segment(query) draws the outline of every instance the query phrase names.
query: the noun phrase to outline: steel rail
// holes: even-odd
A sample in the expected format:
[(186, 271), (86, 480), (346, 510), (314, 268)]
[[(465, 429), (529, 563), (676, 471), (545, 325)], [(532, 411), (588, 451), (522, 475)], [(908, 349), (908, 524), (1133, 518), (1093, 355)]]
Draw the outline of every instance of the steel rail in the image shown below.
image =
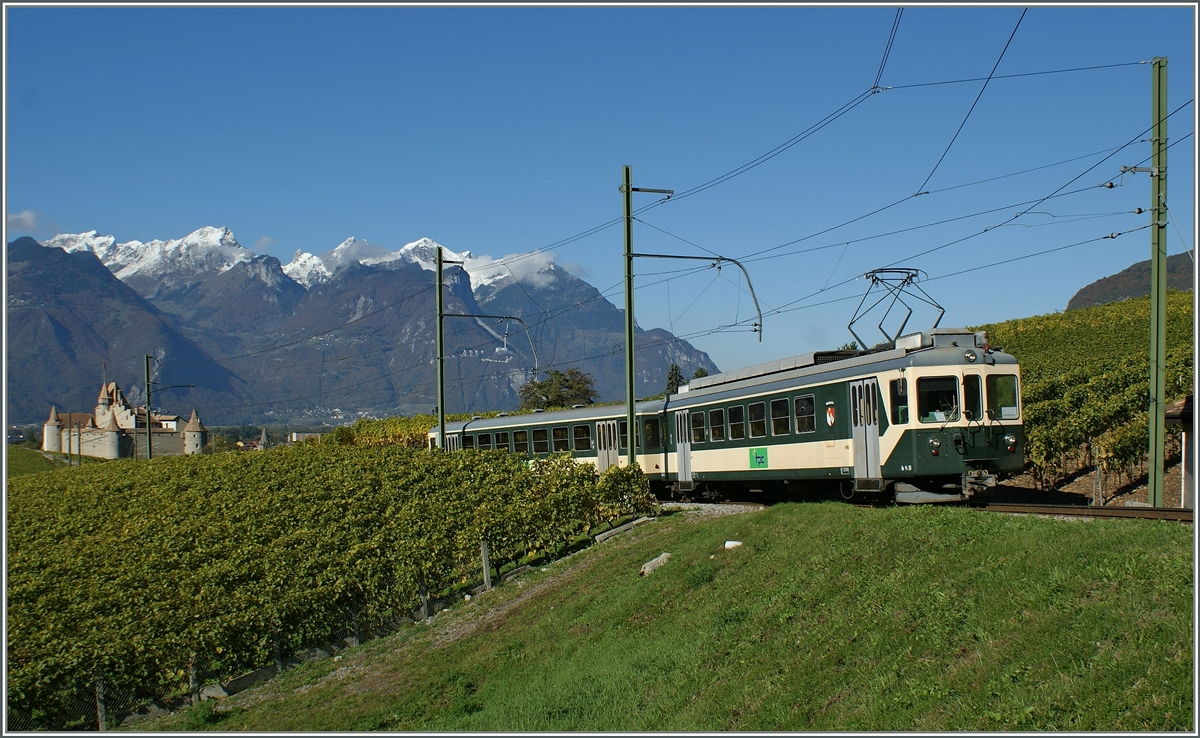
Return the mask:
[(992, 512), (1016, 514), (1060, 515), (1084, 517), (1127, 518), (1173, 520), (1188, 523), (1193, 523), (1193, 511), (1188, 509), (1141, 507), (1103, 507), (1088, 505), (1060, 505), (993, 503), (968, 503), (971, 508)]

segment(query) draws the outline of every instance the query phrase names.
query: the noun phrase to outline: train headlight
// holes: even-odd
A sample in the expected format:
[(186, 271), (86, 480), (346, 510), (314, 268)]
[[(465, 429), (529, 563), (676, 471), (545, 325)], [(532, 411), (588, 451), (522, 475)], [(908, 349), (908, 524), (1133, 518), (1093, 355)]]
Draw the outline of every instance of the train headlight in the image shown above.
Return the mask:
[(965, 360), (969, 363), (973, 363), (977, 360), (978, 356), (976, 352), (971, 349), (965, 350), (964, 356)]
[(1009, 433), (1004, 436), (1004, 440), (1007, 446), (1007, 449), (1010, 453), (1015, 452), (1015, 448), (1017, 441), (1015, 434)]
[(929, 441), (929, 445), (931, 450), (931, 455), (938, 456), (941, 443), (940, 439), (936, 437), (930, 437)]

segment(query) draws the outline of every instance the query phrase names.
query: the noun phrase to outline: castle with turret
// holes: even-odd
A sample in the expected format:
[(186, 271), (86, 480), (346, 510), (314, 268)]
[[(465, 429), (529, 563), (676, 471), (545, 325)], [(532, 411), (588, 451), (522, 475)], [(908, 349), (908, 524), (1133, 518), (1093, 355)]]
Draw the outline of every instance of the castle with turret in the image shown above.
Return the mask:
[(94, 411), (90, 413), (59, 413), (55, 405), (51, 407), (49, 418), (43, 427), (42, 451), (111, 459), (147, 457), (147, 425), (149, 429), (150, 456), (160, 456), (202, 453), (207, 441), (207, 432), (194, 408), (186, 425), (181, 416), (150, 412), (149, 417), (145, 408), (130, 406), (116, 382), (102, 384)]

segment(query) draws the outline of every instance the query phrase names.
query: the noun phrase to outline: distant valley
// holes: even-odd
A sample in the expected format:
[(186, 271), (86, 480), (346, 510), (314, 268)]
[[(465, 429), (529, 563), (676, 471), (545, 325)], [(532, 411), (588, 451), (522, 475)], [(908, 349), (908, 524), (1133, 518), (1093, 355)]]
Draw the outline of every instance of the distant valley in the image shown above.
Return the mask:
[[(25, 237), (8, 244), (8, 409), (11, 424), (43, 422), (52, 404), (64, 411), (91, 410), (102, 380), (116, 381), (135, 405), (145, 401), (144, 354), (154, 356), (154, 405), (186, 416), (192, 407), (211, 425), (342, 423), (356, 418), (432, 412), (436, 405), (435, 312), (432, 269), (438, 243), (423, 238), (395, 250), (352, 237), (322, 255), (298, 251), (288, 263), (243, 248), (229, 229), (204, 227), (180, 239), (120, 243), (94, 232), (58, 235), (41, 243)], [(516, 408), (519, 387), (539, 370), (578, 368), (594, 376), (601, 402), (624, 399), (623, 313), (591, 285), (558, 266), (551, 255), (537, 252), (497, 259), (447, 251), (447, 260), (462, 262), (445, 268), (445, 307), (448, 314), (517, 316), (527, 324), (490, 318), (446, 319), (447, 411), (464, 412)], [(678, 364), (687, 378), (696, 370), (719, 371), (706, 354), (664, 329), (637, 330), (638, 396), (660, 393), (670, 364)], [(1070, 310), (1147, 294), (1150, 263), (1142, 262), (1080, 289), (1066, 306)], [(1188, 253), (1168, 258), (1169, 287), (1191, 290), (1195, 270)]]
[[(8, 409), (11, 423), (43, 422), (52, 404), (63, 410), (91, 410), (102, 380), (116, 381), (133, 403), (144, 402), (144, 354), (154, 356), (153, 404), (186, 415), (194, 405), (207, 425), (341, 423), (359, 417), (429, 412), (436, 406), (435, 315), (432, 267), (437, 243), (423, 238), (394, 251), (353, 237), (321, 256), (299, 251), (289, 263), (244, 249), (228, 229), (205, 227), (179, 240), (120, 243), (94, 232), (60, 235), (41, 243), (25, 237), (8, 244)], [(566, 272), (545, 254), (526, 254), (504, 266), (470, 253), (446, 252), (446, 259), (465, 263), (445, 268), (445, 308), (448, 314), (517, 316), (529, 326), (529, 336), (517, 321), (455, 317), (446, 321), (447, 411), (457, 412), (512, 408), (519, 404), (517, 389), (538, 369), (577, 367), (594, 376), (601, 401), (624, 398), (623, 313), (588, 283)], [(707, 355), (663, 329), (637, 330), (638, 394), (660, 393), (670, 364), (677, 363), (689, 377), (695, 370), (718, 371)]]

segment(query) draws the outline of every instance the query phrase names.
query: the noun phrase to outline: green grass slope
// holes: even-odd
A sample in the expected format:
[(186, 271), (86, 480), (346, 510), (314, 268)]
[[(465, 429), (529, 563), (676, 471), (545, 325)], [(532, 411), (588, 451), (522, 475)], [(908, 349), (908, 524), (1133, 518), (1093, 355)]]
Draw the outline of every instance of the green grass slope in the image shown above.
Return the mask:
[[(1193, 568), (1191, 528), (1172, 523), (1115, 520), (1067, 521), (931, 507), (867, 509), (837, 504), (792, 504), (718, 518), (698, 519), (675, 513), (440, 614), (430, 625), (412, 625), (399, 633), (286, 673), (272, 682), (187, 714), (133, 726), (139, 729), (473, 731), (760, 731), (1189, 730), (1193, 724)], [(639, 577), (639, 567), (665, 551), (673, 557), (649, 577)], [(724, 551), (731, 538), (744, 545)]]

